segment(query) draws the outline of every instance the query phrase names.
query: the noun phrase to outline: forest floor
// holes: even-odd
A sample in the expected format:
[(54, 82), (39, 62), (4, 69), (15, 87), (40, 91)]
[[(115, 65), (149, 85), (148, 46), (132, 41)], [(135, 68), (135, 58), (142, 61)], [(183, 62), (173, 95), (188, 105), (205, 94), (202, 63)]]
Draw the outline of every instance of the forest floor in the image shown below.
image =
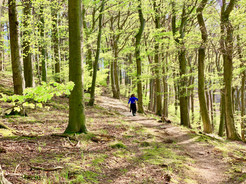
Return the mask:
[[(14, 184), (33, 183), (69, 183), (130, 184), (163, 184), (167, 183), (190, 184), (233, 184), (246, 183), (246, 144), (239, 142), (231, 142), (209, 135), (200, 134), (193, 130), (182, 127), (175, 124), (159, 123), (157, 117), (153, 115), (142, 115), (132, 116), (126, 103), (106, 96), (102, 96), (97, 98), (95, 107), (86, 107), (86, 111), (88, 134), (75, 135), (67, 137), (61, 137), (68, 123), (68, 98), (55, 97), (52, 101), (46, 104), (46, 108), (31, 110), (27, 111), (27, 117), (17, 116), (1, 116), (0, 122), (8, 126), (12, 131), (0, 128), (0, 165), (4, 173), (0, 173), (8, 180)], [(7, 81), (1, 79), (0, 92), (11, 94), (11, 84)], [(0, 107), (4, 110), (12, 105), (8, 103), (0, 102)]]

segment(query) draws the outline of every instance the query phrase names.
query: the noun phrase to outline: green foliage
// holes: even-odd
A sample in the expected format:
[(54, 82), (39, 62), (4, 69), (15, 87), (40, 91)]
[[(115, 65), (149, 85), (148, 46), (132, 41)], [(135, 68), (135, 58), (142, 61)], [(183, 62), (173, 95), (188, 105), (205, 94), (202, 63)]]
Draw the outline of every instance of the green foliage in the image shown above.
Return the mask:
[(16, 95), (8, 96), (4, 94), (0, 94), (2, 96), (0, 100), (6, 102), (13, 102), (16, 107), (16, 109), (14, 110), (20, 111), (23, 107), (27, 106), (31, 108), (33, 108), (36, 106), (41, 107), (53, 97), (56, 96), (69, 95), (72, 90), (74, 86), (74, 82), (69, 82), (66, 84), (61, 84), (54, 82), (48, 83), (44, 83), (43, 81), (42, 85), (38, 86), (34, 88), (26, 88), (23, 93), (23, 95)]
[(73, 182), (78, 183), (89, 183), (87, 182), (94, 183), (98, 183), (97, 177), (100, 176), (96, 173), (91, 171), (82, 171), (80, 175), (77, 176), (75, 181)]
[(121, 149), (125, 149), (128, 147), (126, 145), (121, 142), (116, 142), (118, 143), (114, 143), (110, 145), (111, 148), (118, 149), (123, 148)]

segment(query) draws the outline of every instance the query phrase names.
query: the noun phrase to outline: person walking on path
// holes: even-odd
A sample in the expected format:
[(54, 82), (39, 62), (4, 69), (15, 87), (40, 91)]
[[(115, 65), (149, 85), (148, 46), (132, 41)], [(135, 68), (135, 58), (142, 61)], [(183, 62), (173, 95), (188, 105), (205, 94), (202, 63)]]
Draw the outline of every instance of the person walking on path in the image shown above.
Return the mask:
[(128, 102), (128, 105), (130, 102), (130, 113), (132, 111), (133, 116), (137, 115), (136, 114), (137, 109), (136, 106), (136, 101), (138, 101), (138, 97), (137, 99), (134, 94), (132, 94)]

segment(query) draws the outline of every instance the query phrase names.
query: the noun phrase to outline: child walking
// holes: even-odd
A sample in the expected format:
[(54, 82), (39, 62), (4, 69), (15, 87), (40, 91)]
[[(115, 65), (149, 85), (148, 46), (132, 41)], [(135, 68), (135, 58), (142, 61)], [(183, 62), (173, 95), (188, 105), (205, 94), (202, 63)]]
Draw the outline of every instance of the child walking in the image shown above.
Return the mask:
[(138, 97), (137, 99), (134, 94), (132, 94), (128, 102), (128, 105), (130, 102), (130, 113), (132, 111), (133, 116), (137, 115), (136, 114), (137, 109), (136, 106), (136, 101), (138, 101)]

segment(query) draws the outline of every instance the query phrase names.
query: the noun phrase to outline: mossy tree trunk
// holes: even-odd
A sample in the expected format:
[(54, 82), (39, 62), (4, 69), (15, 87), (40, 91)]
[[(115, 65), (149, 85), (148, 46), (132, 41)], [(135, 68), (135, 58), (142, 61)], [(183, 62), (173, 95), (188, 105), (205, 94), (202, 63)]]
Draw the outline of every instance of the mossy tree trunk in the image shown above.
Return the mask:
[(82, 29), (81, 4), (81, 0), (69, 0), (68, 3), (69, 26), (69, 81), (73, 81), (75, 85), (70, 95), (69, 100), (69, 123), (64, 133), (85, 133), (87, 132), (85, 124), (86, 120), (85, 115), (84, 102), (83, 93), (82, 66), (82, 55), (81, 57), (82, 51)]
[(141, 0), (138, 0), (139, 3), (138, 8), (138, 12), (139, 16), (140, 24), (139, 30), (136, 36), (135, 35), (136, 40), (135, 49), (136, 62), (137, 66), (137, 86), (138, 102), (138, 112), (140, 113), (144, 113), (143, 103), (142, 88), (141, 74), (142, 74), (141, 62), (140, 49), (140, 43), (145, 24), (145, 18), (144, 20), (141, 4)]
[(198, 7), (197, 10), (197, 18), (199, 25), (202, 37), (202, 42), (199, 48), (198, 53), (198, 93), (200, 106), (200, 110), (201, 116), (203, 123), (203, 131), (206, 133), (212, 133), (212, 127), (209, 116), (208, 111), (206, 104), (205, 94), (204, 90), (205, 78), (204, 71), (205, 63), (204, 65), (205, 59), (205, 52), (206, 48), (207, 40), (208, 37), (206, 28), (202, 13), (206, 5), (208, 0), (202, 0), (202, 1)]
[(22, 68), (22, 64), (20, 48), (19, 37), (19, 33), (17, 15), (16, 4), (16, 0), (8, 0), (9, 12), (9, 19), (10, 39), (11, 56), (12, 68), (13, 77), (14, 89), (14, 93), (17, 94), (21, 95), (23, 94), (24, 86), (24, 81)]

